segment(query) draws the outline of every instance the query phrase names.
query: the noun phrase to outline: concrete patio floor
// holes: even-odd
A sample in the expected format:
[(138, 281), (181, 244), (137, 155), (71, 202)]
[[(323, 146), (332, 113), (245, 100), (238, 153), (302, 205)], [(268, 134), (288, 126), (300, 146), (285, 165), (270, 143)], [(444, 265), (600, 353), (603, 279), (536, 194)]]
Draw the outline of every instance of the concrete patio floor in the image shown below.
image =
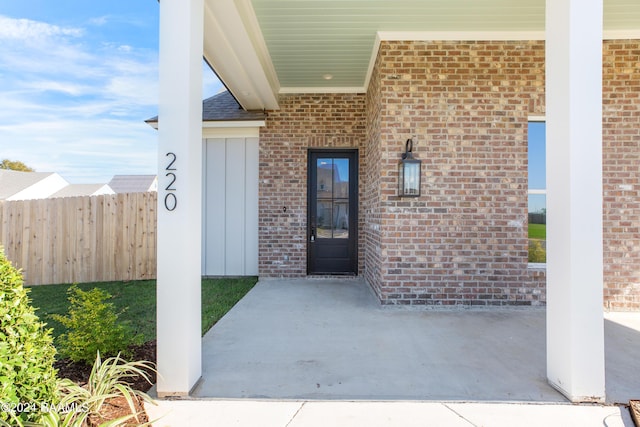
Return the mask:
[[(474, 401), (511, 402), (566, 402), (563, 396), (548, 385), (546, 380), (545, 325), (545, 309), (437, 310), (418, 310), (381, 307), (365, 283), (357, 279), (262, 280), (203, 337), (203, 371), (201, 381), (191, 395), (196, 398), (255, 399)], [(606, 348), (607, 402), (614, 403), (640, 397), (640, 313), (611, 313), (605, 319)]]

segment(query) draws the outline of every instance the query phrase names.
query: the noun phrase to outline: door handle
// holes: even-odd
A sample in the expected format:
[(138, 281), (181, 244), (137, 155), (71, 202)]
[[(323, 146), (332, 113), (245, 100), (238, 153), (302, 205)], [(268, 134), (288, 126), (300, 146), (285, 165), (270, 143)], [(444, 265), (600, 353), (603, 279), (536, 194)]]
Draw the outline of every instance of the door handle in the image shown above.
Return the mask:
[(311, 227), (310, 240), (311, 242), (315, 242), (316, 236), (316, 234), (315, 227)]

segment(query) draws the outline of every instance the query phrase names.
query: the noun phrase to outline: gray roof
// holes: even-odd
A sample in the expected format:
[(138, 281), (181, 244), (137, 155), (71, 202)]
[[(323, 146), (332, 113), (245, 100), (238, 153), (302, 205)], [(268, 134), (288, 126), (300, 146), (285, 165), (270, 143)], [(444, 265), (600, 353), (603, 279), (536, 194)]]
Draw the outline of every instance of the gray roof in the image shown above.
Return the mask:
[(0, 200), (6, 199), (48, 177), (55, 174), (52, 172), (23, 172), (10, 170), (0, 169)]
[[(268, 115), (262, 111), (247, 111), (242, 109), (231, 93), (228, 91), (223, 91), (203, 101), (203, 121), (258, 121), (265, 120)], [(145, 121), (148, 123), (155, 123), (159, 120), (157, 116)]]
[(156, 175), (115, 175), (108, 184), (112, 188), (115, 193), (128, 193), (147, 192), (156, 178)]
[(65, 187), (57, 192), (49, 196), (49, 198), (66, 197), (93, 196), (98, 190), (100, 190), (107, 185), (105, 184), (70, 184)]

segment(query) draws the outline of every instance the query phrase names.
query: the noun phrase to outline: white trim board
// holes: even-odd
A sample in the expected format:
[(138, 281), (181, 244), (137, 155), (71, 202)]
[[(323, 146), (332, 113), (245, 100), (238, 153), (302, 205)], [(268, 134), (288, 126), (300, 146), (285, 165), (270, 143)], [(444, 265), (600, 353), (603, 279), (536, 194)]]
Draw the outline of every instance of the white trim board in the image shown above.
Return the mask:
[[(207, 129), (251, 129), (258, 128), (266, 126), (266, 122), (262, 120), (255, 120), (251, 121), (203, 121), (202, 126), (203, 132)], [(158, 122), (147, 122), (148, 125), (157, 130), (158, 130)]]
[(266, 122), (262, 120), (244, 121), (240, 120), (238, 121), (203, 121), (202, 129), (211, 128), (257, 128), (266, 126)]
[(254, 137), (258, 138), (260, 133), (260, 127), (210, 127), (208, 128), (203, 128), (202, 132), (203, 136), (203, 139), (220, 138), (247, 138)]
[(311, 93), (325, 94), (328, 93), (366, 93), (365, 87), (282, 87), (279, 92), (281, 94)]

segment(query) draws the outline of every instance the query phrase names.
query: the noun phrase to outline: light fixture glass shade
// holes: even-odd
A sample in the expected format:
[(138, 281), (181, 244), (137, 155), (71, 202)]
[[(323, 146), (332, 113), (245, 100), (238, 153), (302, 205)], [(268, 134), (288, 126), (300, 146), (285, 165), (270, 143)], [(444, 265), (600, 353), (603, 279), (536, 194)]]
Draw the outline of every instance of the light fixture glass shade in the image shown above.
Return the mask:
[(402, 159), (399, 164), (399, 191), (398, 195), (401, 197), (416, 197), (420, 196), (421, 178), (421, 160), (410, 158), (412, 159)]

